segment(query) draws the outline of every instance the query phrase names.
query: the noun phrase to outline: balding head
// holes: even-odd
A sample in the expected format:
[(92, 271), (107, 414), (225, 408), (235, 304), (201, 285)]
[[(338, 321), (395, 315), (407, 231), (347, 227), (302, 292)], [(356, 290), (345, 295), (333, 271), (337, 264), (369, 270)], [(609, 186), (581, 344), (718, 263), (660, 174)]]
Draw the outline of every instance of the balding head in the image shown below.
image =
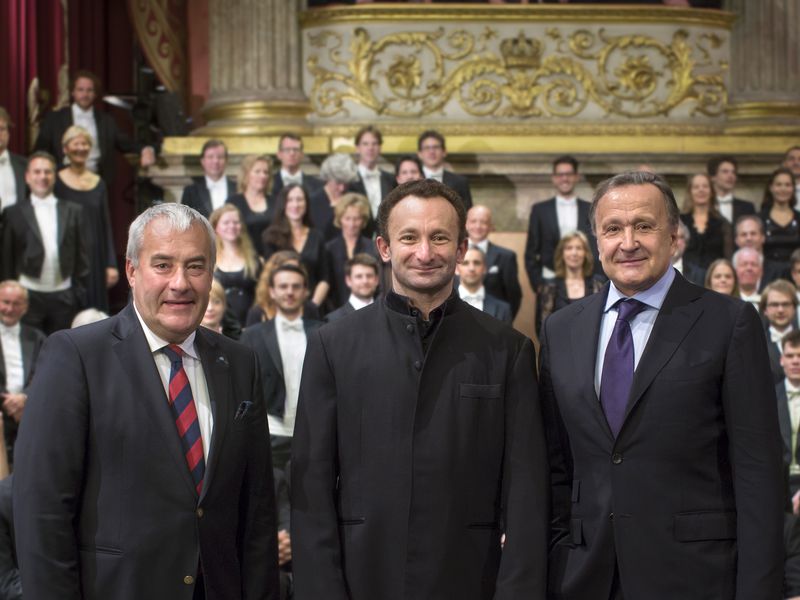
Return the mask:
[(491, 209), (484, 205), (474, 205), (467, 213), (466, 227), (468, 236), (471, 242), (475, 243), (479, 243), (486, 239), (491, 231), (493, 230)]

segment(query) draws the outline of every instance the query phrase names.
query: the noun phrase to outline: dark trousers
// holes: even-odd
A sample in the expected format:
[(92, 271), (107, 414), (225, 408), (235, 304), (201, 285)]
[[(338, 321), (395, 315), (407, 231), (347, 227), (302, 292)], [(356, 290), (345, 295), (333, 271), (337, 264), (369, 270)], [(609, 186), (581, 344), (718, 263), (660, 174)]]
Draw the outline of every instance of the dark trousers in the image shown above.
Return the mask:
[(47, 335), (59, 330), (70, 328), (72, 320), (77, 313), (79, 307), (74, 290), (72, 288), (56, 292), (41, 292), (28, 290), (29, 300), (29, 308), (22, 320), (25, 324), (39, 329)]

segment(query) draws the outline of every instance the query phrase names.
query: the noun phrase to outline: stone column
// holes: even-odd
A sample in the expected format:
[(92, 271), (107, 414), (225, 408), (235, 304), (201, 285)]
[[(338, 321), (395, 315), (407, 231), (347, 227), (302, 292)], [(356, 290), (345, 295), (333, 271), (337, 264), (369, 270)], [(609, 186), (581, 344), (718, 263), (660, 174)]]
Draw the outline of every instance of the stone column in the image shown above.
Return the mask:
[(210, 95), (203, 111), (207, 125), (197, 132), (202, 135), (224, 136), (239, 135), (268, 135), (286, 131), (293, 131), (299, 134), (311, 132), (305, 116), (310, 110), (310, 105), (302, 89), (302, 46), (299, 29), (299, 12), (304, 8), (305, 0), (209, 0)]
[(737, 122), (744, 126), (800, 126), (800, 19), (800, 0), (728, 0), (726, 8), (737, 15), (731, 39), (731, 62), (730, 69), (731, 81), (728, 114), (733, 126)]

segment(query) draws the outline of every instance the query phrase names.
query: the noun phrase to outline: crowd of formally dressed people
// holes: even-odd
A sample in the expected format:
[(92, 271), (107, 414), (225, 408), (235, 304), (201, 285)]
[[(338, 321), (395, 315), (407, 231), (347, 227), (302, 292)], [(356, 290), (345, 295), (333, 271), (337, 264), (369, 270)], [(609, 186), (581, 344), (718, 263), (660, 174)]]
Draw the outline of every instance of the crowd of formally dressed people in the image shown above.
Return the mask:
[[(384, 201), (396, 187), (430, 179), (451, 189), (462, 207), (467, 244), (450, 292), (495, 320), (511, 324), (520, 310), (522, 295), (516, 252), (489, 241), (494, 229), (490, 207), (473, 203), (467, 178), (446, 169), (446, 139), (432, 129), (419, 134), (416, 154), (398, 158), (393, 174), (379, 168), (382, 139), (379, 129), (367, 125), (355, 135), (356, 156), (335, 152), (322, 162), (318, 177), (304, 172), (303, 139), (291, 133), (281, 136), (275, 156), (257, 155), (243, 157), (236, 181), (227, 176), (228, 151), (222, 140), (206, 140), (198, 158), (204, 174), (185, 188), (180, 203), (207, 218), (213, 237), (214, 271), (202, 325), (254, 350), (270, 435), (274, 490), (278, 500), (278, 559), (284, 598), (291, 595), (292, 536), (289, 515), (290, 467), (304, 362), (311, 337), (325, 322), (337, 323), (379, 300), (390, 305), (396, 301), (389, 250), (374, 239), (389, 226)], [(55, 332), (108, 317), (108, 291), (120, 278), (111, 226), (108, 192), (112, 149), (140, 152), (142, 165), (153, 164), (154, 149), (137, 146), (118, 131), (108, 116), (91, 108), (99, 85), (92, 75), (81, 71), (73, 80), (73, 105), (47, 116), (33, 152), (26, 158), (7, 151), (10, 116), (0, 107), (0, 248), (0, 337), (2, 341), (0, 478), (13, 471), (15, 439), (44, 339)], [(786, 597), (800, 595), (800, 525), (791, 514), (800, 514), (800, 473), (797, 433), (800, 423), (800, 338), (797, 307), (800, 296), (800, 147), (792, 147), (770, 176), (759, 206), (736, 196), (738, 165), (734, 156), (710, 158), (706, 172), (690, 176), (682, 200), (671, 266), (690, 282), (752, 304), (760, 315), (775, 389), (786, 479)], [(536, 332), (541, 331), (549, 317), (602, 290), (609, 274), (603, 269), (591, 203), (578, 198), (579, 162), (572, 156), (558, 157), (551, 166), (555, 195), (531, 208), (523, 264), (536, 299)], [(21, 586), (15, 570), (8, 484), (0, 484), (0, 597), (19, 597)], [(139, 264), (125, 267), (134, 292)], [(427, 332), (420, 336), (426, 352)]]

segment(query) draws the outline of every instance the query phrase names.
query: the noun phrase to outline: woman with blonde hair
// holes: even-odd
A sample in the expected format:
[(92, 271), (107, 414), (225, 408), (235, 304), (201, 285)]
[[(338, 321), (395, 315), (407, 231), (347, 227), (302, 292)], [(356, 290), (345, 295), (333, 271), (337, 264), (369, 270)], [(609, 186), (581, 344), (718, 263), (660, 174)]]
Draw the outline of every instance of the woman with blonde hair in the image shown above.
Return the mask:
[[(260, 322), (272, 319), (275, 315), (275, 306), (270, 294), (269, 283), (270, 275), (274, 270), (283, 265), (288, 264), (299, 266), (304, 269), (301, 263), (301, 256), (293, 250), (283, 250), (273, 253), (265, 264), (258, 281), (256, 288), (255, 301), (253, 306), (248, 313), (246, 323), (247, 327)], [(306, 298), (303, 308), (303, 317), (320, 321), (320, 314), (318, 308)]]
[(201, 325), (209, 329), (218, 333), (223, 333), (222, 321), (227, 307), (226, 300), (226, 292), (219, 280), (213, 279), (209, 296), (209, 300)]
[(261, 269), (261, 261), (254, 249), (246, 229), (242, 227), (240, 212), (233, 204), (226, 204), (211, 213), (209, 221), (216, 234), (216, 266), (213, 277), (220, 282), (225, 291), (227, 304), (240, 323), (244, 325), (247, 313), (254, 301), (256, 283)]
[(259, 256), (264, 256), (262, 234), (272, 221), (273, 207), (268, 192), (270, 188), (271, 174), (270, 170), (271, 158), (265, 155), (250, 155), (243, 158), (240, 164), (239, 175), (237, 181), (237, 189), (238, 193), (228, 198), (227, 202), (238, 208), (242, 219), (247, 229), (254, 248)]
[(690, 238), (684, 253), (684, 260), (705, 269), (717, 258), (731, 258), (733, 251), (733, 237), (732, 226), (719, 212), (717, 199), (711, 179), (706, 173), (694, 174), (689, 180), (682, 213), (679, 217), (689, 230)]
[(338, 236), (326, 243), (326, 250), (331, 273), (331, 283), (332, 291), (329, 295), (329, 305), (332, 311), (338, 308), (347, 302), (351, 293), (345, 282), (345, 263), (357, 253), (367, 253), (380, 261), (374, 242), (362, 233), (371, 214), (369, 202), (366, 196), (351, 192), (343, 195), (339, 200), (335, 209), (334, 224), (340, 232)]
[(93, 307), (105, 312), (109, 311), (108, 289), (114, 286), (119, 281), (119, 276), (110, 218), (107, 187), (99, 176), (88, 169), (87, 162), (92, 148), (95, 142), (87, 129), (73, 125), (67, 129), (62, 138), (62, 144), (66, 162), (68, 166), (59, 171), (55, 184), (54, 195), (62, 200), (74, 202), (83, 208), (83, 232), (90, 268), (87, 289), (87, 307)]

